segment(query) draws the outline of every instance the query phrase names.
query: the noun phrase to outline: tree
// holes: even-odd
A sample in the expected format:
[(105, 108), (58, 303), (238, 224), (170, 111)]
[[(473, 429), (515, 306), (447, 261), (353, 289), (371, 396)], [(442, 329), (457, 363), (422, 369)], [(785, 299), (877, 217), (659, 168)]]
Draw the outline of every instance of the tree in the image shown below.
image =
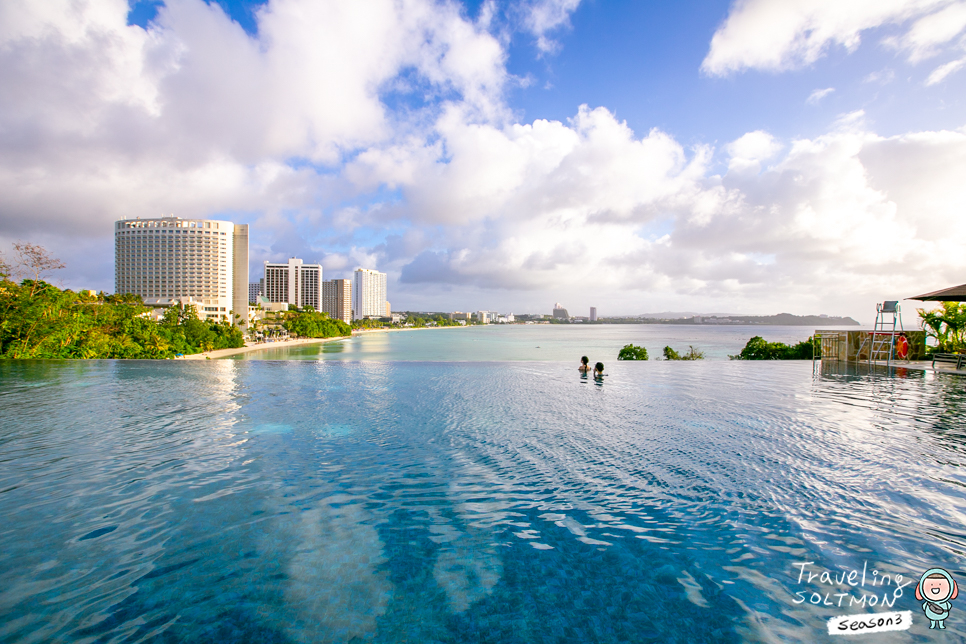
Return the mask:
[(667, 360), (681, 360), (686, 361), (701, 360), (705, 358), (703, 352), (696, 350), (693, 345), (689, 345), (689, 352), (683, 355), (680, 354), (669, 346), (665, 346), (663, 352), (664, 358)]
[(19, 241), (12, 244), (16, 254), (15, 265), (18, 276), (24, 279), (30, 278), (35, 282), (42, 282), (47, 274), (55, 270), (63, 269), (66, 265), (58, 259), (53, 257), (41, 246)]
[(916, 310), (920, 317), (922, 326), (928, 336), (937, 339), (937, 351), (944, 352), (966, 352), (966, 304), (959, 304), (955, 302), (940, 302), (940, 308), (928, 312), (923, 309)]
[(787, 360), (812, 359), (815, 349), (815, 340), (811, 337), (792, 346), (779, 342), (768, 342), (759, 336), (754, 336), (747, 343), (740, 353), (736, 355), (728, 355), (731, 360)]
[(645, 347), (630, 344), (623, 346), (618, 355), (618, 360), (648, 360), (648, 353)]

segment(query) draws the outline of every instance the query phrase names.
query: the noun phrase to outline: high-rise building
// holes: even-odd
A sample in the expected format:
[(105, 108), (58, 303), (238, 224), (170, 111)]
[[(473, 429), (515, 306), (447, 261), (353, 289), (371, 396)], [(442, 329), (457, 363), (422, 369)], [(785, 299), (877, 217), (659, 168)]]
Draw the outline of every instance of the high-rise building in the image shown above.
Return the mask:
[(375, 270), (359, 268), (355, 271), (352, 286), (352, 301), (353, 319), (362, 319), (368, 317), (383, 317), (386, 311), (387, 289), (386, 274)]
[(290, 258), (287, 263), (280, 263), (264, 262), (264, 289), (263, 296), (273, 303), (284, 303), (302, 308), (311, 308), (321, 312), (323, 299), (322, 292), (322, 280), (323, 270), (321, 264), (304, 264), (302, 260), (297, 258)]
[(249, 303), (257, 303), (258, 297), (264, 293), (264, 278), (260, 278), (258, 282), (250, 282), (248, 288), (248, 293)]
[[(247, 321), (248, 247), (248, 226), (220, 220), (184, 219), (172, 216), (153, 219), (128, 219), (115, 221), (115, 291), (120, 294), (129, 293), (141, 296), (146, 304), (162, 307), (191, 300), (197, 305), (202, 318), (235, 321), (244, 325)], [(241, 317), (236, 319), (232, 312), (238, 312)]]
[(553, 311), (552, 317), (556, 319), (569, 319), (569, 314), (567, 310), (559, 303), (555, 303)]
[(597, 308), (595, 307), (590, 307), (590, 311), (589, 320), (591, 322), (595, 322), (598, 320), (597, 313)]
[(352, 297), (351, 280), (345, 279), (336, 279), (323, 282), (322, 300), (323, 302), (322, 311), (328, 314), (331, 318), (341, 320), (349, 324), (352, 319)]

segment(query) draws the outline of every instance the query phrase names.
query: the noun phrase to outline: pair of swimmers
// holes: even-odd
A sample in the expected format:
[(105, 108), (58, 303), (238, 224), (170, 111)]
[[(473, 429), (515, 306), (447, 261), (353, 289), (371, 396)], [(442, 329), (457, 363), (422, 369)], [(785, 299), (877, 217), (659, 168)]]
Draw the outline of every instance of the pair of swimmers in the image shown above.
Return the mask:
[[(581, 358), (581, 363), (577, 370), (583, 374), (585, 374), (591, 370), (589, 363), (589, 359), (586, 355)], [(597, 362), (593, 370), (593, 375), (595, 378), (604, 376), (604, 364), (601, 362)]]

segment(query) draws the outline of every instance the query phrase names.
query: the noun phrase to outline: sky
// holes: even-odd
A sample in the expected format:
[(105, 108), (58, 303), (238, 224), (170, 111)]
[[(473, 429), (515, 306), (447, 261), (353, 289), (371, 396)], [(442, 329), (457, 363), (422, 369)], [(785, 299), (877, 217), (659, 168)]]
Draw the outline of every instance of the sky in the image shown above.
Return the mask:
[(393, 310), (548, 312), (557, 301), (579, 316), (595, 305), (602, 316), (671, 311), (848, 315), (870, 324), (876, 303), (966, 283), (966, 0), (756, 0), (724, 1), (526, 0), (517, 1), (335, 0), (6, 0), (0, 4), (0, 252), (18, 240), (41, 244), (68, 265), (53, 280), (67, 287), (114, 290), (112, 221), (126, 217), (207, 217), (250, 224), (251, 281), (259, 278), (263, 261), (296, 257), (323, 264), (325, 279), (347, 277), (358, 266), (386, 271)]

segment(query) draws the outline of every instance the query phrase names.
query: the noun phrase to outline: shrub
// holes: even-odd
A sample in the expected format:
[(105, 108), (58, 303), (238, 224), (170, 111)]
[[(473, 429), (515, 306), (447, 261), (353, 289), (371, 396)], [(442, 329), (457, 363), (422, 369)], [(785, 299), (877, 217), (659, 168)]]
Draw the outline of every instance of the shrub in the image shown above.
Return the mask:
[(618, 360), (648, 360), (648, 353), (645, 347), (628, 344), (623, 347), (619, 352), (618, 356)]

